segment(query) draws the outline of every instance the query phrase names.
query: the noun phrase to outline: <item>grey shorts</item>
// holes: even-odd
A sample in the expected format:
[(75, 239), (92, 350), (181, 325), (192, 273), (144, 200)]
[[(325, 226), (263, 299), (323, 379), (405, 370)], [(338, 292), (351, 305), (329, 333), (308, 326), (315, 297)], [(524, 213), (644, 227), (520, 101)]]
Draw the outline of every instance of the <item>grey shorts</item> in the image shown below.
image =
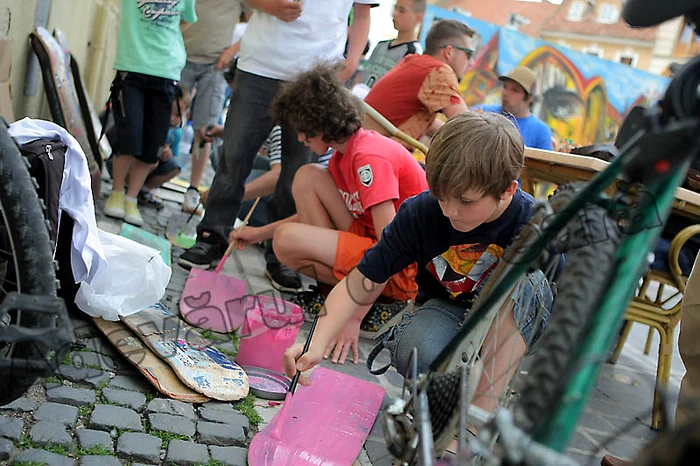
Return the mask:
[[(417, 368), (419, 373), (427, 372), (430, 365), (455, 335), (469, 313), (469, 309), (452, 301), (444, 299), (431, 299), (418, 308), (405, 312), (400, 323), (381, 336), (381, 340), (368, 359), (367, 364), (371, 372), (377, 374), (385, 372), (389, 366), (375, 370), (370, 367), (376, 355), (384, 348), (390, 349), (391, 357), (391, 365), (395, 367), (399, 373), (405, 376), (409, 369), (409, 360), (412, 349), (417, 348)], [(514, 302), (513, 309), (515, 323), (523, 338), (529, 345), (530, 350), (548, 322), (553, 300), (551, 289), (545, 275), (539, 270), (527, 275), (521, 280), (511, 298)]]
[(192, 121), (194, 129), (198, 130), (210, 124), (214, 124), (218, 122), (223, 110), (226, 88), (227, 85), (223, 75), (224, 71), (216, 69), (215, 64), (197, 63), (187, 61), (185, 66), (181, 74), (181, 84), (191, 91), (196, 88), (196, 94), (192, 106)]

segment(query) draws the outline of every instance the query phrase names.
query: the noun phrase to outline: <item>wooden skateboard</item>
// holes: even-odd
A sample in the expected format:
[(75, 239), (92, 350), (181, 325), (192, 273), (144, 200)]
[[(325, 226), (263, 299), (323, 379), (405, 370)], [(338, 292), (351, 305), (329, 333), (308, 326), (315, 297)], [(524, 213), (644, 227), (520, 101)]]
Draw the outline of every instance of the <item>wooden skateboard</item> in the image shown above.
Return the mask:
[(249, 383), (246, 373), (217, 349), (194, 328), (181, 320), (159, 302), (141, 311), (121, 319), (154, 353), (166, 362), (185, 385), (210, 398), (225, 401), (234, 401), (246, 397), (249, 391)]
[(150, 247), (159, 251), (166, 265), (171, 266), (171, 244), (165, 239), (155, 235), (143, 229), (139, 228), (127, 223), (124, 223), (121, 230), (120, 235), (137, 242), (142, 245)]
[(101, 168), (97, 161), (100, 155), (94, 154), (87, 136), (87, 132), (81, 112), (80, 104), (74, 81), (69, 72), (69, 61), (60, 45), (52, 35), (43, 27), (39, 27), (29, 35), (33, 49), (37, 55), (41, 66), (44, 86), (52, 117), (55, 123), (63, 127), (76, 138), (85, 153), (92, 181), (93, 199), (95, 199), (100, 191), (101, 182), (100, 173)]
[(195, 244), (197, 234), (196, 229), (202, 218), (201, 216), (193, 215), (183, 212), (177, 212), (172, 215), (168, 222), (165, 235), (170, 244), (187, 250)]
[(356, 460), (381, 408), (385, 392), (383, 388), (366, 381), (321, 367), (311, 374), (312, 385), (305, 387), (300, 386), (293, 396), (286, 399), (287, 406), (283, 407), (266, 427), (253, 438), (248, 451), (249, 466), (284, 465), (288, 466), (317, 465), (350, 466)]
[(177, 377), (169, 365), (161, 359), (147, 347), (143, 343), (136, 335), (121, 322), (108, 321), (100, 318), (93, 318), (93, 322), (121, 354), (139, 370), (145, 377), (160, 393), (177, 400), (193, 403), (203, 403), (209, 401), (209, 398), (185, 386)]

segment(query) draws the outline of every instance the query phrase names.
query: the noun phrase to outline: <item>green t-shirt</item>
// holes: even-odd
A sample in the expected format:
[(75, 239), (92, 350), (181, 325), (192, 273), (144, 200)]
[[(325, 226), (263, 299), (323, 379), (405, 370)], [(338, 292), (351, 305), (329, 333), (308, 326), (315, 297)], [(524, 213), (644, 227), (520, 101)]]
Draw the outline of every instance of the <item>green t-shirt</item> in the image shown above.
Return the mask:
[(195, 0), (122, 0), (122, 6), (118, 44), (114, 67), (117, 70), (134, 72), (179, 81), (182, 70), (185, 64), (186, 56), (182, 35), (180, 29), (180, 20), (192, 23), (197, 21), (195, 10)]

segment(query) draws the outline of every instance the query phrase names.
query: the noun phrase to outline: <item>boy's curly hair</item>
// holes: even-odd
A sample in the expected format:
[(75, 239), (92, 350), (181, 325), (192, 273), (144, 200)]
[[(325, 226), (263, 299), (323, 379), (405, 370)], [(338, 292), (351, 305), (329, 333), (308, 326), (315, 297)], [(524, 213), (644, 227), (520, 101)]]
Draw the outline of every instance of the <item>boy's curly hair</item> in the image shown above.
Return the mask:
[(272, 104), (272, 116), (279, 124), (289, 126), (309, 137), (320, 135), (325, 143), (333, 142), (342, 143), (346, 141), (361, 127), (363, 115), (361, 101), (351, 94), (337, 78), (338, 65), (319, 63), (309, 70), (300, 74), (293, 80), (282, 85)]

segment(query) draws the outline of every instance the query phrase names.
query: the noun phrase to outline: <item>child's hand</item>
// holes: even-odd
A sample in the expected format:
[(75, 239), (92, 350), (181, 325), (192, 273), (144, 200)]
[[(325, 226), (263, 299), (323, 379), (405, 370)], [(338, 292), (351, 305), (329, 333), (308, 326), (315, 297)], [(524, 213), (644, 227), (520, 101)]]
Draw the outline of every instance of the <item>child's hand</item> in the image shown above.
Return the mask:
[(208, 197), (209, 193), (209, 189), (208, 189), (201, 193), (200, 198), (200, 203), (203, 205), (201, 206), (206, 206), (206, 204)]
[[(285, 367), (285, 372), (288, 377), (293, 378), (297, 371), (304, 372), (311, 369), (320, 363), (322, 354), (316, 346), (312, 344), (307, 352), (302, 357), (303, 348), (303, 344), (299, 343), (290, 347), (286, 350), (284, 355)], [(299, 384), (307, 386), (311, 384), (310, 379), (301, 375), (299, 379)]]
[(229, 239), (230, 242), (235, 242), (235, 246), (236, 250), (243, 250), (249, 244), (253, 244), (258, 243), (264, 240), (263, 231), (261, 228), (245, 226), (230, 232)]
[(202, 139), (207, 142), (211, 142), (216, 136), (222, 138), (224, 133), (224, 125), (215, 124), (213, 125), (208, 125), (205, 127), (201, 128), (200, 132)]
[(170, 148), (169, 144), (166, 143), (163, 147), (163, 148), (161, 152), (161, 159), (162, 161), (166, 161), (173, 157), (172, 149)]
[(285, 22), (292, 22), (299, 18), (301, 14), (303, 5), (301, 1), (278, 0), (274, 6), (272, 14), (281, 20)]
[(332, 352), (331, 362), (340, 364), (344, 364), (349, 352), (352, 348), (353, 360), (353, 364), (358, 364), (359, 360), (358, 345), (361, 321), (355, 319), (351, 319), (342, 330), (330, 343), (326, 348), (324, 354), (324, 359), (328, 359)]

